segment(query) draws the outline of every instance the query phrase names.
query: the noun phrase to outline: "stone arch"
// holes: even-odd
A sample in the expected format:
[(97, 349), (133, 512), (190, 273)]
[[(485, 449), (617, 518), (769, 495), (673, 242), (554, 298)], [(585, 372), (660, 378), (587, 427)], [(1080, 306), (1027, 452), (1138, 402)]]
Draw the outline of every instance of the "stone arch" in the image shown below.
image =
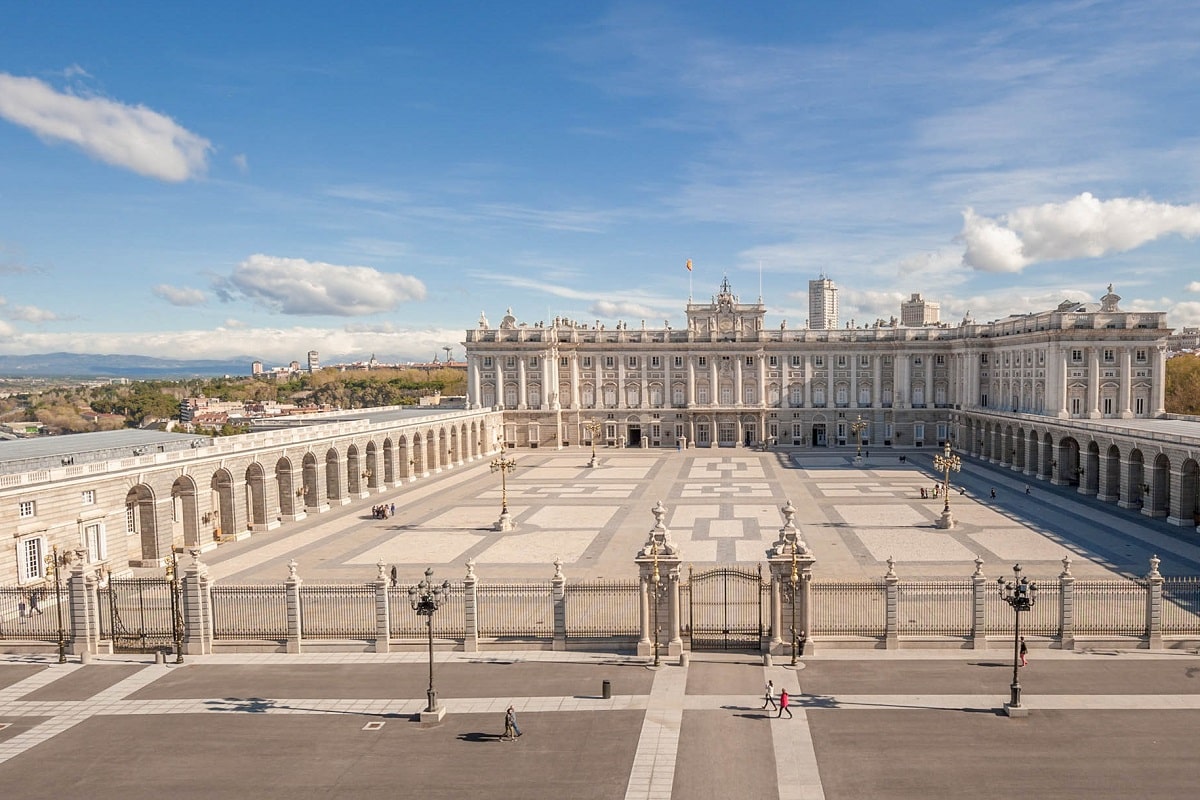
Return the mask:
[(289, 457), (285, 456), (278, 458), (275, 467), (276, 486), (280, 504), (280, 510), (283, 517), (291, 522), (304, 518), (305, 514), (303, 510), (304, 500), (304, 491), (303, 472), (298, 477), (294, 470), (294, 465)]
[(220, 468), (213, 473), (210, 486), (212, 490), (215, 502), (214, 511), (218, 528), (218, 534), (223, 537), (234, 537), (239, 531), (239, 527), (236, 500), (235, 482), (232, 473), (226, 468)]
[(173, 508), (171, 541), (180, 540), (186, 548), (201, 547), (200, 524), (197, 490), (194, 478), (190, 475), (181, 475), (172, 483), (171, 492)]
[(458, 430), (457, 426), (451, 426), (449, 438), (449, 454), (447, 464), (448, 467), (456, 464), (461, 464), (461, 460)]
[(331, 447), (326, 451), (325, 460), (325, 489), (327, 501), (344, 503), (349, 501), (344, 494), (344, 485), (342, 481), (342, 473), (341, 469), (342, 459), (341, 455), (336, 448)]
[(302, 462), (302, 474), (301, 485), (304, 508), (320, 508), (323, 504), (323, 498), (321, 494), (320, 466), (314, 453), (309, 452), (304, 455)]
[(390, 436), (384, 439), (382, 451), (383, 455), (382, 468), (383, 466), (383, 486), (389, 487), (396, 485), (398, 481), (396, 470), (396, 461), (397, 457), (396, 448), (396, 444)]
[(1040, 455), (1039, 436), (1036, 430), (1031, 429), (1026, 436), (1026, 459), (1024, 471), (1025, 475), (1039, 475)]
[(414, 466), (413, 459), (414, 459), (413, 450), (406, 435), (401, 435), (397, 441), (397, 459), (399, 468), (398, 477), (399, 482), (410, 481), (415, 480)]
[(1120, 483), (1121, 455), (1119, 447), (1113, 443), (1105, 451), (1103, 458), (1101, 473), (1102, 477), (1100, 481), (1098, 498), (1109, 503), (1120, 498)]
[(365, 492), (369, 492), (373, 489), (379, 489), (383, 478), (380, 467), (379, 461), (378, 448), (374, 440), (368, 440), (364, 448), (363, 471), (366, 475), (366, 481)]
[[(1125, 507), (1144, 507), (1146, 494), (1150, 488), (1145, 483), (1145, 470), (1144, 457), (1140, 449), (1135, 448), (1130, 451), (1127, 460), (1126, 468), (1127, 474), (1126, 489), (1123, 493), (1121, 505)], [(1128, 494), (1128, 499), (1123, 495)]]
[(1013, 449), (1015, 452), (1012, 466), (1014, 470), (1022, 471), (1027, 469), (1026, 457), (1027, 449), (1027, 438), (1022, 428), (1018, 426), (1015, 430), (1013, 436)]
[(444, 427), (438, 430), (437, 443), (437, 450), (432, 461), (435, 467), (435, 471), (440, 471), (445, 467), (447, 467), (449, 447), (447, 433)]
[(410, 460), (410, 466), (412, 470), (412, 477), (424, 476), (428, 476), (428, 469), (426, 463), (426, 454), (425, 439), (421, 432), (418, 431), (413, 434), (412, 457)]
[(1039, 460), (1040, 471), (1037, 476), (1042, 479), (1053, 480), (1057, 464), (1054, 455), (1054, 451), (1053, 438), (1048, 431), (1042, 434), (1041, 449)]
[(1078, 485), (1079, 477), (1081, 471), (1079, 447), (1077, 440), (1069, 436), (1060, 439), (1057, 446), (1055, 459), (1057, 462), (1055, 482), (1064, 485)]
[(346, 482), (348, 498), (363, 495), (363, 482), (365, 470), (361, 463), (360, 452), (356, 443), (350, 443), (346, 448), (345, 460)]
[(1003, 431), (1001, 457), (1000, 464), (1011, 465), (1015, 463), (1015, 447), (1013, 429), (1012, 425), (1005, 425)]
[(1185, 460), (1181, 466), (1180, 490), (1178, 499), (1177, 524), (1200, 527), (1200, 466), (1195, 459), (1190, 458)]
[(1149, 478), (1145, 482), (1150, 486), (1148, 502), (1144, 502), (1142, 512), (1145, 516), (1158, 517), (1166, 517), (1170, 506), (1170, 481), (1171, 465), (1170, 458), (1164, 453), (1159, 453), (1152, 462)]
[(1084, 494), (1095, 495), (1099, 493), (1100, 453), (1099, 445), (1096, 441), (1092, 440), (1088, 442), (1081, 466), (1082, 470), (1079, 483), (1079, 491)]
[(271, 515), (268, 506), (265, 471), (260, 463), (256, 461), (248, 465), (244, 476), (248, 527), (252, 530), (266, 530)]
[(161, 535), (156, 514), (156, 500), (154, 490), (148, 485), (143, 483), (131, 487), (127, 493), (125, 501), (127, 519), (139, 537), (142, 565), (149, 566), (160, 562), (169, 550), (170, 543)]

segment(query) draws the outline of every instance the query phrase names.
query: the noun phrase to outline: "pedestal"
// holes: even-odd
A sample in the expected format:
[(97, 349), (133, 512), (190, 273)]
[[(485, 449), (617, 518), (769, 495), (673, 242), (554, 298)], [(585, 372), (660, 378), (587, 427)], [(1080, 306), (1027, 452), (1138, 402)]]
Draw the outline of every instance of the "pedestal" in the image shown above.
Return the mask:
[(1003, 707), (1004, 712), (1007, 716), (1015, 718), (1022, 717), (1026, 717), (1029, 715), (1029, 711), (1026, 707), (1020, 706), (1014, 706), (1006, 702)]
[(592, 457), (588, 463), (588, 467), (594, 468), (599, 466), (598, 458)]
[(856, 454), (853, 460), (854, 465), (857, 467), (862, 467), (864, 464), (864, 460), (862, 454)]
[(508, 509), (504, 509), (498, 520), (493, 525), (493, 530), (503, 532), (512, 531), (516, 526)]
[(949, 509), (945, 509), (942, 513), (936, 525), (937, 528), (942, 529), (949, 529), (954, 527), (955, 522)]
[(446, 707), (440, 704), (434, 711), (428, 711), (424, 710), (419, 713), (419, 721), (422, 726), (429, 726), (438, 724), (443, 720), (446, 713)]

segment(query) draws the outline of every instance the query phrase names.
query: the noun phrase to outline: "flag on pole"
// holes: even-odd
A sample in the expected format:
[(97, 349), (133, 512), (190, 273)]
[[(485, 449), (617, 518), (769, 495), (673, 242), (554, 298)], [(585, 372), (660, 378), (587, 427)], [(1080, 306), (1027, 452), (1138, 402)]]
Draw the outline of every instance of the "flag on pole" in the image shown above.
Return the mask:
[(693, 269), (692, 265), (692, 261), (691, 259), (687, 259), (686, 264), (686, 268), (689, 272)]

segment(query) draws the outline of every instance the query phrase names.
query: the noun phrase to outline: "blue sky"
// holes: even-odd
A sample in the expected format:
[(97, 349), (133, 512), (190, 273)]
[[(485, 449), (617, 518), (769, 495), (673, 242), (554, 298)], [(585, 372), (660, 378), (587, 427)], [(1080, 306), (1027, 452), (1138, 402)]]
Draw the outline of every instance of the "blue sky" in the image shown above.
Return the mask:
[(706, 300), (726, 275), (745, 302), (763, 295), (771, 323), (806, 324), (807, 281), (823, 272), (839, 284), (843, 323), (889, 319), (912, 291), (942, 304), (942, 320), (989, 319), (1101, 296), (1112, 281), (1125, 309), (1167, 311), (1172, 326), (1200, 325), (1200, 8), (1189, 2), (950, 3), (828, 3), (560, 3), (313, 3), (11, 3), (0, 26), (0, 351), (17, 354), (64, 351), (216, 358), (246, 356), (281, 365), (317, 348), (323, 359), (426, 359), (457, 343), (483, 310), (494, 325), (510, 305), (522, 322), (552, 319), (679, 325), (689, 291)]

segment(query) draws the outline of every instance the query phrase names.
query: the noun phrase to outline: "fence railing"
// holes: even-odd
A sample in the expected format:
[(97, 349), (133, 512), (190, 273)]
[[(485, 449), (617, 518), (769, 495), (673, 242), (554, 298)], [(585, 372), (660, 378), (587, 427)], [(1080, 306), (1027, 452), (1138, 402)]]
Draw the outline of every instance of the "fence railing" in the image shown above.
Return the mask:
[(1200, 635), (1200, 577), (1196, 576), (1164, 578), (1162, 588), (1162, 633), (1167, 634)]
[(1075, 586), (1075, 632), (1089, 635), (1102, 634), (1129, 636), (1139, 636), (1147, 634), (1147, 583), (1140, 580), (1076, 581)]
[[(22, 587), (0, 587), (0, 639), (18, 639), (44, 641), (57, 641), (59, 627), (58, 608), (53, 591), (48, 592), (41, 588), (29, 589)], [(64, 627), (68, 632), (71, 628), (70, 607), (65, 589), (62, 594)]]
[(375, 598), (376, 590), (374, 585), (302, 585), (299, 590), (302, 634), (305, 638), (318, 639), (375, 639), (377, 635)]
[(477, 587), (479, 630), (480, 637), (503, 639), (552, 639), (554, 634), (554, 609), (551, 583), (524, 584), (482, 584)]
[(949, 580), (945, 581), (899, 581), (897, 587), (897, 614), (899, 634), (917, 634), (966, 637), (973, 632), (974, 612), (973, 583), (969, 580)]
[(638, 581), (592, 581), (569, 584), (565, 588), (564, 604), (565, 636), (569, 638), (636, 637), (640, 633), (639, 602), (638, 594), (640, 589)]
[(811, 586), (813, 607), (812, 616), (812, 634), (830, 636), (850, 636), (881, 637), (886, 634), (886, 611), (887, 593), (886, 584), (882, 581), (827, 582), (815, 580)]
[[(411, 639), (427, 637), (426, 617), (419, 616), (413, 608), (406, 588), (390, 587), (388, 591), (389, 617), (389, 637), (397, 639)], [(463, 584), (451, 584), (447, 593), (443, 596), (438, 609), (432, 617), (432, 626), (434, 638), (463, 640), (465, 633), (464, 594)]]
[(281, 641), (288, 637), (287, 604), (284, 585), (218, 585), (211, 586), (213, 639), (218, 640), (241, 639), (261, 639)]
[[(1061, 634), (1061, 587), (1057, 581), (1035, 581), (1037, 588), (1036, 603), (1027, 611), (1021, 612), (1021, 632), (1026, 635), (1053, 637)], [(985, 634), (1010, 637), (1014, 635), (1015, 611), (1000, 595), (994, 583), (987, 583), (985, 597)]]

